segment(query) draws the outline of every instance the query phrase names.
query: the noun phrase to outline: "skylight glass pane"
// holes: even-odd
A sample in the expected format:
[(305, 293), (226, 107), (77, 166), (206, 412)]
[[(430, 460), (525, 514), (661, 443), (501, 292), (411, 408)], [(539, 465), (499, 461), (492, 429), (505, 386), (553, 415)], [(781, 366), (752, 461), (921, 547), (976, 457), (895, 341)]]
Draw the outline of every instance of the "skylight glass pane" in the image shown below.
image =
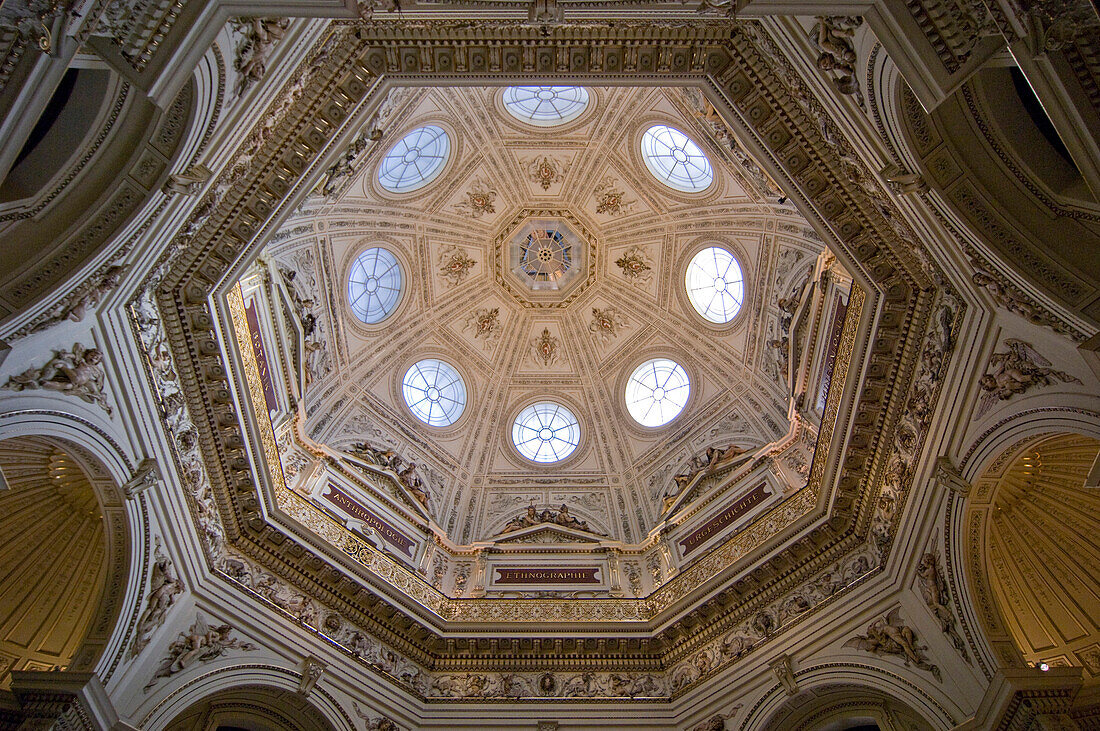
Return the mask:
[(529, 406), (522, 410), (513, 423), (512, 440), (518, 451), (525, 457), (535, 462), (550, 463), (565, 459), (574, 451), (579, 443), (580, 432), (578, 420), (565, 406), (552, 402), (540, 402)]
[(457, 370), (446, 362), (435, 359), (424, 359), (414, 364), (405, 374), (402, 385), (404, 400), (415, 416), (430, 426), (447, 426), (454, 423), (461, 415), (466, 404), (466, 388), (463, 380)]
[(449, 137), (441, 127), (428, 125), (413, 130), (407, 134), (392, 147), (380, 163), (378, 171), (378, 179), (383, 188), (392, 192), (401, 193), (412, 191), (425, 186), (441, 173), (449, 156), (450, 146)]
[(710, 162), (699, 147), (681, 131), (666, 125), (656, 125), (649, 128), (644, 134), (642, 140), (643, 157), (649, 170), (656, 178), (670, 187), (685, 192), (696, 192), (706, 190), (713, 183), (713, 172)]
[(519, 86), (505, 88), (503, 99), (506, 109), (516, 118), (527, 123), (539, 126), (554, 126), (563, 124), (576, 118), (585, 110), (589, 101), (589, 94), (583, 87), (563, 86)]
[(358, 319), (367, 324), (376, 324), (387, 318), (394, 310), (399, 302), (403, 284), (403, 275), (399, 262), (391, 252), (382, 248), (374, 247), (366, 250), (360, 254), (352, 265), (349, 275), (348, 296), (351, 309)]
[(690, 261), (685, 276), (685, 286), (690, 301), (695, 310), (708, 321), (718, 324), (728, 323), (736, 316), (742, 306), (744, 295), (744, 285), (741, 267), (732, 254), (724, 248), (710, 247), (699, 252)]
[(639, 366), (631, 375), (625, 390), (625, 398), (629, 414), (643, 426), (654, 427), (664, 425), (680, 414), (687, 402), (690, 391), (689, 379), (683, 367), (670, 359), (653, 359)]

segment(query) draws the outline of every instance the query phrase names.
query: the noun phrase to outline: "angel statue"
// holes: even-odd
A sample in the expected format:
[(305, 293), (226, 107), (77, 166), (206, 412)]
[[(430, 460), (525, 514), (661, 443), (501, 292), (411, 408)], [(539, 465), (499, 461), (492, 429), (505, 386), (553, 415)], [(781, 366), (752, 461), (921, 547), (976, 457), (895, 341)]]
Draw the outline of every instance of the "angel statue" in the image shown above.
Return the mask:
[(253, 644), (229, 637), (232, 628), (227, 624), (210, 627), (202, 615), (197, 613), (196, 620), (186, 632), (182, 632), (168, 647), (168, 654), (162, 660), (145, 689), (147, 691), (161, 678), (169, 677), (183, 671), (194, 662), (205, 662), (217, 658), (231, 649), (238, 649), (247, 651), (257, 649)]
[(884, 617), (877, 618), (868, 626), (866, 635), (858, 635), (845, 642), (844, 647), (851, 647), (878, 655), (895, 655), (902, 658), (906, 666), (913, 665), (919, 669), (930, 672), (937, 680), (942, 682), (941, 674), (937, 666), (929, 662), (923, 652), (925, 648), (917, 644), (915, 632), (899, 618), (899, 609), (895, 608)]
[(21, 374), (12, 376), (2, 389), (17, 391), (42, 389), (69, 393), (87, 402), (97, 404), (109, 414), (113, 413), (104, 393), (105, 375), (101, 364), (103, 359), (102, 352), (95, 348), (86, 348), (79, 343), (74, 343), (72, 350), (55, 351), (55, 357), (39, 368), (29, 368)]
[(1051, 362), (1039, 353), (1027, 342), (1013, 338), (1007, 338), (1003, 344), (1009, 349), (1005, 352), (992, 354), (989, 363), (989, 372), (982, 376), (979, 382), (983, 395), (978, 415), (985, 413), (998, 400), (1004, 401), (1040, 385), (1050, 385), (1056, 381), (1081, 384), (1080, 380), (1064, 372), (1050, 368)]

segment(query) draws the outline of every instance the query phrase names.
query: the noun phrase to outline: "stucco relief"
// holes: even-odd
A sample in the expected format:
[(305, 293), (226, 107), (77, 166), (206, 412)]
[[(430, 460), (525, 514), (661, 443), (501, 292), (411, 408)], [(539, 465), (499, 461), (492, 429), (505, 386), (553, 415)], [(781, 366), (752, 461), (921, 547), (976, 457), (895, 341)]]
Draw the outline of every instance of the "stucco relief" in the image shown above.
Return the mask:
[(615, 260), (615, 264), (632, 284), (639, 285), (648, 285), (653, 276), (655, 264), (646, 247), (638, 246), (632, 246)]
[(106, 397), (106, 376), (102, 365), (103, 357), (102, 352), (95, 348), (88, 348), (76, 342), (71, 349), (54, 350), (54, 356), (41, 366), (29, 368), (20, 374), (11, 376), (0, 389), (12, 391), (45, 390), (71, 395), (102, 408), (109, 416), (113, 410)]
[(237, 39), (235, 49), (234, 68), (238, 75), (236, 94), (241, 96), (262, 79), (266, 72), (268, 60), (275, 46), (285, 35), (290, 23), (289, 18), (236, 18), (230, 21), (230, 27)]
[(496, 213), (494, 204), (498, 194), (491, 182), (485, 178), (476, 178), (470, 185), (468, 190), (463, 194), (463, 199), (454, 205), (455, 211), (470, 218), (477, 219), (485, 215)]
[(476, 309), (465, 318), (462, 330), (469, 333), (476, 340), (480, 340), (484, 349), (488, 350), (498, 341), (503, 333), (503, 329), (500, 319), (500, 307)]
[[(593, 684), (590, 681), (582, 679), (579, 684), (579, 685), (583, 687), (588, 686)], [(759, 626), (764, 627), (766, 630), (769, 625), (766, 620), (760, 620)], [(709, 665), (709, 659), (708, 662)]]
[(966, 645), (957, 629), (957, 620), (951, 606), (951, 599), (945, 579), (941, 570), (938, 552), (930, 551), (922, 555), (917, 568), (917, 581), (922, 598), (940, 626), (941, 630), (966, 662), (972, 664)]
[(44, 331), (59, 323), (67, 321), (78, 322), (83, 321), (87, 314), (95, 310), (109, 293), (117, 287), (128, 267), (119, 265), (110, 265), (104, 270), (80, 285), (47, 313), (36, 320), (30, 325), (21, 329), (7, 338), (9, 344), (30, 334)]
[(942, 682), (942, 676), (938, 667), (930, 662), (925, 652), (927, 648), (919, 643), (915, 631), (900, 618), (899, 609), (894, 609), (885, 615), (874, 620), (867, 626), (866, 634), (854, 636), (843, 645), (878, 655), (889, 655), (900, 657), (907, 667), (911, 664), (917, 668), (931, 673), (937, 680)]
[(289, 296), (303, 336), (301, 355), (304, 367), (307, 386), (322, 380), (332, 372), (334, 355), (330, 350), (333, 341), (330, 332), (330, 326), (322, 300), (324, 295), (320, 287), (320, 277), (316, 255), (311, 249), (299, 249), (278, 262), (278, 269), (284, 286)]
[(830, 80), (839, 93), (852, 96), (860, 106), (864, 106), (864, 99), (857, 77), (857, 56), (854, 46), (854, 36), (863, 22), (862, 18), (850, 16), (834, 16), (828, 17), (818, 16), (810, 35), (810, 40), (820, 53), (816, 65)]
[(635, 205), (637, 201), (628, 197), (626, 193), (613, 177), (609, 176), (600, 181), (593, 189), (593, 197), (596, 203), (596, 213), (612, 217), (622, 216), (633, 212)]
[(549, 191), (551, 187), (562, 183), (569, 168), (569, 160), (544, 155), (521, 159), (520, 163), (527, 171), (528, 179), (537, 184), (545, 191)]
[(233, 629), (228, 623), (211, 627), (201, 613), (196, 616), (195, 621), (186, 632), (182, 632), (168, 646), (166, 655), (154, 672), (151, 679), (145, 687), (146, 693), (163, 678), (171, 677), (197, 663), (207, 662), (226, 654), (232, 650), (249, 651), (257, 649), (255, 645), (231, 636)]
[(437, 271), (448, 287), (455, 287), (462, 283), (469, 275), (477, 261), (467, 254), (466, 250), (453, 244), (443, 244), (439, 250)]
[(918, 363), (918, 368), (896, 431), (883, 482), (871, 524), (872, 537), (884, 552), (893, 537), (892, 527), (904, 502), (913, 478), (913, 471), (931, 421), (933, 408), (945, 375), (946, 365), (955, 344), (957, 322), (961, 305), (953, 294), (945, 291), (934, 308), (932, 326), (925, 338)]
[(1052, 385), (1056, 382), (1081, 384), (1081, 380), (1065, 372), (1050, 367), (1052, 363), (1036, 350), (1031, 344), (1017, 338), (1006, 338), (1002, 344), (1007, 350), (991, 354), (986, 373), (979, 382), (982, 393), (978, 414), (984, 414), (998, 401), (1005, 401), (1027, 392), (1036, 387)]
[(129, 651), (129, 657), (137, 657), (148, 644), (153, 633), (163, 625), (168, 612), (175, 603), (178, 597), (184, 590), (184, 584), (177, 576), (173, 562), (164, 553), (158, 536), (155, 540), (153, 565), (149, 585), (149, 592), (146, 608), (138, 621), (134, 634), (134, 639)]

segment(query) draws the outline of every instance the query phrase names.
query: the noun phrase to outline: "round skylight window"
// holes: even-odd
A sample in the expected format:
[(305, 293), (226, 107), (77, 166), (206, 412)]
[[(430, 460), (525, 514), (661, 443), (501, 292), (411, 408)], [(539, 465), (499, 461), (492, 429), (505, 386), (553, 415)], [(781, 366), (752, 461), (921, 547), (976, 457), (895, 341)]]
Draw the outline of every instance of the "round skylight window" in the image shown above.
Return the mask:
[(399, 301), (403, 285), (403, 276), (400, 264), (394, 255), (386, 249), (374, 247), (362, 252), (353, 263), (349, 274), (348, 295), (350, 306), (357, 318), (367, 324), (376, 324), (387, 318), (395, 309)]
[(651, 126), (643, 135), (642, 141), (643, 158), (651, 173), (668, 186), (684, 192), (698, 192), (706, 189), (713, 183), (713, 170), (709, 161), (700, 148), (682, 132), (666, 125)]
[(456, 369), (446, 362), (435, 359), (424, 359), (414, 364), (405, 374), (402, 384), (403, 396), (407, 405), (416, 417), (430, 426), (447, 426), (454, 423), (461, 415), (466, 404), (467, 397), (465, 383)]
[(554, 126), (563, 124), (576, 118), (585, 110), (589, 101), (589, 94), (583, 87), (563, 86), (518, 86), (505, 88), (503, 96), (504, 104), (509, 113), (524, 122), (540, 126)]
[(690, 392), (689, 378), (682, 366), (669, 359), (653, 359), (641, 365), (631, 374), (625, 389), (625, 398), (628, 411), (635, 420), (644, 426), (653, 427), (664, 425), (674, 419), (683, 409), (687, 402)]
[(515, 419), (512, 430), (512, 440), (518, 451), (525, 457), (535, 462), (544, 463), (551, 463), (566, 459), (579, 445), (580, 433), (578, 419), (565, 407), (555, 402), (540, 402), (526, 406)]
[(397, 193), (405, 193), (425, 186), (442, 172), (450, 152), (450, 141), (446, 132), (438, 126), (428, 125), (411, 130), (388, 151), (378, 167), (378, 181), (386, 190)]
[(690, 261), (685, 276), (685, 285), (689, 300), (696, 311), (705, 319), (716, 324), (728, 323), (735, 317), (741, 308), (744, 296), (744, 285), (741, 267), (732, 254), (724, 248), (711, 247), (698, 252)]

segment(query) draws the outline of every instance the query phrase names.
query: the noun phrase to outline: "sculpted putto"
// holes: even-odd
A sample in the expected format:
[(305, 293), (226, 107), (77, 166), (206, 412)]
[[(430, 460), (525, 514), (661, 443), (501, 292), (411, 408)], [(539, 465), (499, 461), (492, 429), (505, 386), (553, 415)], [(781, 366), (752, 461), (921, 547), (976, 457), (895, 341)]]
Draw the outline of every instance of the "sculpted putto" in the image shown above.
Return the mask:
[(161, 662), (145, 689), (147, 692), (160, 678), (166, 678), (181, 672), (194, 663), (211, 661), (233, 649), (246, 651), (255, 650), (257, 646), (229, 636), (233, 629), (227, 624), (210, 627), (202, 615), (198, 614), (195, 621), (186, 633), (181, 632), (176, 640), (169, 645), (167, 655)]
[(987, 411), (997, 399), (1003, 401), (1024, 393), (1036, 386), (1050, 385), (1056, 381), (1081, 384), (1080, 380), (1064, 372), (1050, 368), (1051, 362), (1035, 350), (1030, 343), (1014, 338), (1004, 340), (1007, 351), (993, 354), (990, 359), (988, 372), (982, 376), (979, 382), (983, 395), (980, 413)]
[(971, 662), (964, 643), (956, 628), (956, 619), (948, 604), (949, 600), (948, 587), (940, 570), (937, 554), (928, 551), (922, 556), (917, 569), (917, 576), (922, 598), (940, 625), (941, 629), (967, 663)]
[(857, 635), (846, 642), (843, 647), (852, 647), (878, 655), (894, 655), (902, 658), (906, 666), (911, 664), (922, 670), (930, 672), (937, 680), (941, 680), (941, 675), (937, 666), (929, 662), (923, 651), (925, 648), (917, 643), (915, 632), (899, 618), (899, 609), (895, 608), (884, 617), (877, 618), (868, 625), (865, 635)]
[(29, 368), (21, 374), (11, 377), (2, 389), (17, 391), (43, 389), (71, 394), (86, 402), (98, 405), (111, 415), (112, 409), (108, 403), (104, 392), (105, 376), (102, 364), (102, 352), (95, 348), (87, 348), (76, 342), (70, 350), (55, 351), (55, 356), (40, 368)]
[(164, 623), (167, 612), (184, 588), (182, 581), (178, 579), (171, 561), (162, 551), (159, 538), (156, 538), (154, 554), (155, 560), (153, 564), (150, 582), (150, 590), (147, 608), (138, 623), (134, 641), (130, 653), (131, 657), (137, 656), (147, 645), (154, 631)]
[(662, 511), (667, 511), (683, 492), (696, 484), (704, 477), (720, 468), (726, 467), (743, 460), (738, 460), (750, 451), (734, 444), (729, 444), (724, 447), (708, 447), (702, 455), (697, 455), (689, 464), (686, 470), (673, 476), (673, 482), (664, 495)]
[(863, 99), (856, 77), (855, 69), (857, 58), (853, 43), (855, 32), (862, 23), (862, 18), (851, 16), (819, 17), (811, 35), (811, 40), (820, 52), (816, 66), (828, 76), (841, 94), (850, 95), (863, 107)]

